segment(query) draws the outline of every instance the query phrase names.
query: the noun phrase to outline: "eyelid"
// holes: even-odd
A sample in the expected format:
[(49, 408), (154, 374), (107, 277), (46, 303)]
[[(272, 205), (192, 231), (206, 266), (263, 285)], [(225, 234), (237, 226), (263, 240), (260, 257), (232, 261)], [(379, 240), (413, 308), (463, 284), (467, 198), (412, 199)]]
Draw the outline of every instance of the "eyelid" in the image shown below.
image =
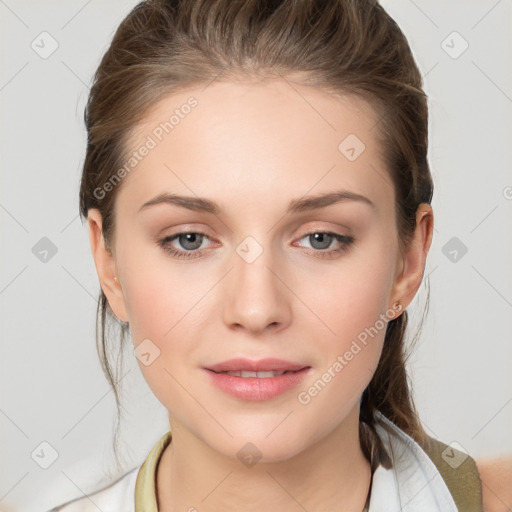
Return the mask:
[(300, 229), (299, 232), (304, 232), (304, 234), (309, 234), (312, 232), (334, 232), (348, 236), (352, 236), (352, 230), (347, 226), (335, 225), (332, 223), (326, 223), (331, 225), (329, 226), (325, 223), (320, 224), (306, 225), (306, 227)]
[[(156, 237), (173, 236), (177, 234), (188, 233), (199, 233), (206, 234), (211, 230), (203, 224), (191, 223), (180, 223), (170, 226), (166, 224), (166, 227), (157, 232)], [(173, 230), (167, 234), (164, 234), (171, 230)]]
[[(354, 236), (351, 229), (344, 225), (340, 230), (340, 226), (334, 227), (328, 227), (324, 224), (322, 225), (315, 224), (311, 226), (309, 225), (300, 228), (298, 234), (294, 234), (294, 240), (298, 240), (308, 235), (315, 233), (328, 233), (349, 238), (353, 238)], [(198, 224), (191, 223), (189, 224), (179, 224), (176, 230), (170, 233), (163, 234), (170, 227), (167, 227), (159, 232), (156, 237), (157, 240), (163, 238), (170, 238), (182, 234), (192, 233), (204, 236), (214, 243), (214, 236), (208, 233), (209, 230), (204, 228), (204, 226), (198, 227)]]

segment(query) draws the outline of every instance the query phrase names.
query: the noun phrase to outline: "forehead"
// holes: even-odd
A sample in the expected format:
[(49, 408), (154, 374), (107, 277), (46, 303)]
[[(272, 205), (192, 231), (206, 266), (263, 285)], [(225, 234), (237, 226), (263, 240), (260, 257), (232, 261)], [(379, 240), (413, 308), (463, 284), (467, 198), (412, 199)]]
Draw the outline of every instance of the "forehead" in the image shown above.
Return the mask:
[(393, 192), (381, 155), (375, 127), (377, 114), (364, 100), (351, 96), (334, 97), (327, 92), (280, 79), (273, 79), (262, 82), (214, 82), (208, 85), (169, 94), (156, 103), (141, 122), (132, 130), (127, 146), (127, 160), (137, 153), (123, 181), (117, 201), (139, 206), (154, 195), (167, 192), (213, 198), (240, 206), (265, 202), (288, 202), (291, 198), (343, 188), (371, 197), (377, 203), (389, 202)]

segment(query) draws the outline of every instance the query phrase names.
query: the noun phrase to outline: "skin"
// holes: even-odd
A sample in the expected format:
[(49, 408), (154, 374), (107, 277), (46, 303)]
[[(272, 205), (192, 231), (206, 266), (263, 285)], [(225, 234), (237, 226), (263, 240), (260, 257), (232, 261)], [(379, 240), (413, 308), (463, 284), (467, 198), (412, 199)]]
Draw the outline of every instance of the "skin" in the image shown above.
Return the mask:
[[(363, 510), (370, 479), (370, 467), (361, 450), (358, 435), (359, 401), (377, 366), (383, 347), (385, 328), (381, 329), (306, 406), (298, 401), (297, 394), (309, 388), (349, 348), (358, 335), (384, 315), (388, 322), (408, 306), (419, 288), (432, 238), (433, 212), (428, 204), (419, 206), (415, 234), (403, 254), (399, 251), (394, 191), (380, 154), (375, 131), (376, 115), (364, 101), (351, 97), (336, 99), (319, 90), (275, 79), (263, 82), (215, 82), (208, 86), (173, 94), (159, 101), (132, 133), (129, 148), (134, 151), (156, 127), (193, 94), (199, 103), (122, 181), (115, 206), (116, 228), (111, 251), (105, 249), (100, 211), (89, 210), (90, 242), (101, 286), (116, 317), (129, 322), (134, 348), (147, 338), (161, 353), (147, 366), (137, 361), (147, 383), (168, 412), (173, 439), (161, 458), (157, 475), (157, 495), (160, 511), (182, 511), (194, 507), (202, 511)], [(312, 366), (302, 385), (270, 401), (243, 401), (227, 395), (212, 385), (203, 367), (234, 357), (260, 358), (277, 357)], [(290, 200), (342, 189), (363, 195), (372, 201), (374, 208), (360, 201), (347, 200), (317, 210), (284, 215)], [(143, 203), (163, 192), (208, 198), (218, 203), (222, 211), (215, 215), (163, 203), (138, 212)], [(187, 230), (205, 234), (196, 259), (180, 260), (167, 253), (156, 241)], [(326, 259), (321, 254), (341, 247), (334, 237), (326, 250), (308, 234), (329, 232), (354, 236), (354, 242)], [(357, 159), (350, 162), (337, 147), (350, 134), (355, 134), (367, 146)], [(250, 264), (235, 251), (247, 236), (253, 237), (264, 251)], [(248, 468), (235, 455), (249, 441), (262, 453), (261, 461)], [(167, 244), (186, 253), (186, 237)], [(403, 309), (392, 310), (398, 301)]]
[(485, 512), (508, 512), (512, 511), (512, 455), (508, 454), (500, 457), (489, 457), (475, 461), (482, 481), (482, 486), (483, 508)]

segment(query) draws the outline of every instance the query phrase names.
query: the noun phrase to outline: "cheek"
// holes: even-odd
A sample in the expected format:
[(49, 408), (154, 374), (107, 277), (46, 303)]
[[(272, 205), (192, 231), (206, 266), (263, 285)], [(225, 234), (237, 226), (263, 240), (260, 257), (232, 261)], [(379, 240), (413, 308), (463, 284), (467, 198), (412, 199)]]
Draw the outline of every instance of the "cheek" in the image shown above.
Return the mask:
[(161, 249), (147, 248), (148, 242), (140, 242), (141, 249), (126, 251), (121, 265), (124, 272), (123, 287), (125, 302), (134, 344), (137, 345), (142, 339), (150, 338), (157, 344), (166, 343), (187, 321), (187, 313), (200, 299), (205, 292), (205, 287), (197, 275), (190, 272), (190, 266), (185, 265), (181, 266), (169, 261)]
[(135, 272), (128, 278), (126, 286), (124, 287), (126, 307), (134, 344), (137, 345), (143, 338), (150, 338), (158, 344), (158, 340), (164, 339), (166, 334), (175, 322), (176, 310), (179, 304), (178, 295), (171, 287), (165, 285), (165, 276), (161, 275), (157, 281), (152, 272), (140, 270)]
[(390, 261), (383, 258), (357, 255), (345, 260), (337, 268), (333, 268), (327, 273), (302, 280), (301, 285), (297, 293), (317, 316), (317, 321), (309, 325), (319, 327), (328, 345), (336, 345), (338, 349), (343, 349), (346, 343), (375, 326), (379, 331), (386, 330), (381, 320), (383, 314), (388, 321), (392, 318), (392, 311), (388, 312), (388, 303), (392, 285), (392, 266)]
[(312, 286), (312, 280), (305, 282), (298, 293), (314, 312), (317, 318), (308, 313), (300, 331), (309, 333), (308, 338), (316, 340), (319, 366), (313, 385), (315, 389), (306, 390), (303, 403), (318, 396), (318, 405), (323, 402), (335, 401), (338, 405), (337, 414), (341, 413), (342, 409), (345, 405), (353, 405), (370, 381), (377, 367), (381, 354), (387, 326), (396, 312), (388, 307), (389, 294), (392, 286), (392, 277), (391, 261), (378, 256), (379, 252), (373, 252), (373, 256), (364, 258), (360, 256), (346, 261), (323, 278), (324, 286)]
[[(372, 379), (381, 357), (387, 325), (394, 312), (382, 307), (382, 297), (366, 286), (360, 286), (352, 291), (348, 286), (339, 295), (336, 308), (328, 298), (323, 298), (325, 305), (322, 317), (326, 324), (335, 332), (314, 337), (318, 356), (318, 364), (314, 375), (301, 389), (297, 397), (298, 402), (305, 407), (306, 414), (310, 411), (323, 411), (326, 426), (334, 425), (341, 421), (358, 402), (364, 390)], [(303, 333), (309, 327), (305, 326)]]
[(131, 337), (140, 369), (153, 392), (162, 403), (176, 399), (180, 389), (174, 377), (181, 381), (183, 362), (194, 360), (195, 349), (200, 341), (193, 328), (206, 315), (205, 306), (208, 302), (206, 295), (215, 282), (207, 279), (200, 279), (197, 272), (189, 265), (179, 265), (169, 263), (166, 258), (147, 251), (137, 251), (125, 252), (120, 266), (123, 271), (123, 291), (129, 320)]
[(145, 380), (158, 400), (168, 409), (171, 404), (180, 403), (180, 387), (178, 383), (183, 380), (179, 370), (189, 358), (187, 351), (191, 348), (187, 338), (187, 326), (193, 311), (187, 314), (194, 302), (194, 292), (190, 287), (182, 288), (180, 276), (174, 276), (158, 266), (150, 266), (133, 272), (127, 280), (125, 296), (135, 357)]

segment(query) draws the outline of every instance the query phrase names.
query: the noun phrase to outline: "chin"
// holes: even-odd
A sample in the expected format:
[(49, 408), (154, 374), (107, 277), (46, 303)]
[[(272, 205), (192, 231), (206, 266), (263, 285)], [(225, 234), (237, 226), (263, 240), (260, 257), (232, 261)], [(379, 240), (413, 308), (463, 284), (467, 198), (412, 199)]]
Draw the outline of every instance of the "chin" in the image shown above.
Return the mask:
[(307, 446), (308, 437), (306, 433), (299, 430), (290, 431), (290, 426), (285, 426), (286, 420), (282, 425), (275, 427), (280, 423), (275, 421), (262, 423), (259, 429), (253, 427), (250, 432), (240, 430), (238, 436), (235, 430), (229, 430), (233, 435), (232, 439), (224, 435), (222, 440), (212, 439), (211, 447), (223, 455), (237, 459), (248, 467), (256, 462), (263, 463), (274, 463), (288, 460), (302, 452)]

